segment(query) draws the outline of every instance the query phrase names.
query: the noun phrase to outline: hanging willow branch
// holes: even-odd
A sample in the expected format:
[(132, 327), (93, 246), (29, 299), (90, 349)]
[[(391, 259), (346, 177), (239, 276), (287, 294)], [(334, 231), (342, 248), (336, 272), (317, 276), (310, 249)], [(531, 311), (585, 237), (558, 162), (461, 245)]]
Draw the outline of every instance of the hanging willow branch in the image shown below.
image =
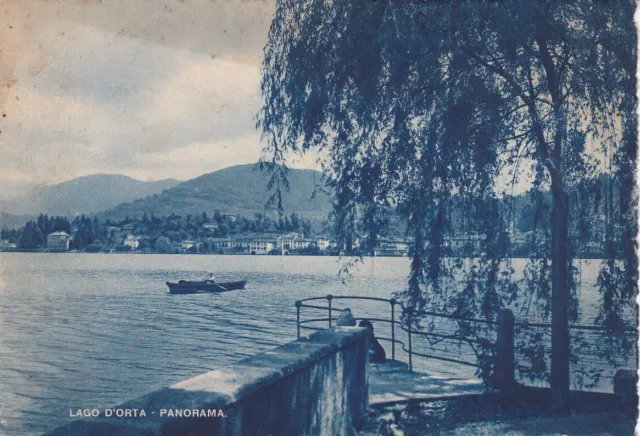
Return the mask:
[[(607, 233), (607, 241), (622, 240), (609, 257), (623, 260), (605, 264), (599, 285), (604, 299), (601, 323), (619, 328), (616, 316), (632, 305), (637, 264), (630, 236), (635, 234), (632, 182), (635, 165), (635, 96), (636, 34), (632, 19), (635, 3), (631, 0), (598, 1), (594, 0), (548, 0), (542, 8), (537, 2), (507, 1), (396, 2), (389, 0), (278, 0), (264, 53), (262, 89), (264, 104), (257, 118), (264, 146), (261, 164), (269, 173), (274, 188), (286, 186), (286, 157), (293, 153), (321, 152), (329, 187), (333, 190), (336, 236), (348, 251), (359, 235), (371, 251), (384, 213), (392, 206), (403, 219), (413, 243), (407, 288), (397, 295), (409, 306), (492, 317), (502, 308), (521, 300), (522, 294), (554, 320), (551, 382), (563, 393), (569, 392), (568, 322), (578, 316), (575, 258), (583, 241), (572, 242), (580, 213), (598, 201), (582, 195), (583, 203), (575, 203), (586, 182), (605, 175), (620, 181), (617, 199), (608, 190), (606, 202), (621, 204), (607, 211), (610, 224), (616, 216), (622, 230)], [(525, 285), (518, 288), (510, 259), (509, 214), (502, 206), (499, 186), (509, 168), (514, 178), (532, 183), (534, 203), (529, 205), (536, 215), (533, 236), (534, 252), (525, 271)], [(450, 258), (452, 241), (474, 233), (480, 240), (477, 260), (469, 264)], [(614, 124), (624, 127), (619, 146), (612, 148), (607, 169), (593, 164), (594, 144), (605, 141)], [(463, 210), (469, 225), (461, 226)]]

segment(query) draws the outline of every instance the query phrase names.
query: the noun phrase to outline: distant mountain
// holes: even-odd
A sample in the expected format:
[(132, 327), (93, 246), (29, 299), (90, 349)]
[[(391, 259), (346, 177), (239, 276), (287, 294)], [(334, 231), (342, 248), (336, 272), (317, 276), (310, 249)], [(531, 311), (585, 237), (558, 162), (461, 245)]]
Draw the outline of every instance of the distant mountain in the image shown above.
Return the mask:
[(66, 182), (34, 188), (22, 195), (0, 202), (0, 212), (16, 215), (36, 215), (40, 213), (45, 213), (51, 215), (62, 215), (72, 217), (78, 214), (94, 214), (104, 211), (122, 203), (158, 193), (175, 186), (180, 182), (172, 179), (150, 182), (145, 182), (121, 175), (97, 174), (76, 178)]
[[(265, 205), (270, 195), (267, 187), (268, 175), (251, 165), (240, 165), (219, 170), (179, 184), (172, 188), (157, 194), (117, 206), (99, 215), (104, 219), (120, 220), (126, 217), (148, 215), (165, 216), (173, 213), (181, 215), (196, 215), (205, 212), (211, 216), (216, 209), (224, 213), (251, 216), (256, 213), (265, 213), (276, 217), (275, 207), (265, 211)], [(290, 192), (283, 192), (283, 206), (287, 214), (295, 212), (307, 218), (318, 220), (326, 219), (331, 207), (330, 200), (327, 194), (318, 191), (313, 199), (312, 197), (317, 188), (324, 186), (321, 173), (316, 171), (292, 169), (289, 172)]]
[(15, 228), (19, 228), (23, 226), (28, 220), (33, 220), (37, 217), (34, 215), (16, 215), (0, 212), (0, 229), (6, 228), (8, 229)]
[(32, 183), (28, 181), (23, 181), (19, 180), (11, 181), (4, 180), (0, 185), (0, 202), (12, 199), (18, 196), (23, 195), (29, 192), (39, 185)]

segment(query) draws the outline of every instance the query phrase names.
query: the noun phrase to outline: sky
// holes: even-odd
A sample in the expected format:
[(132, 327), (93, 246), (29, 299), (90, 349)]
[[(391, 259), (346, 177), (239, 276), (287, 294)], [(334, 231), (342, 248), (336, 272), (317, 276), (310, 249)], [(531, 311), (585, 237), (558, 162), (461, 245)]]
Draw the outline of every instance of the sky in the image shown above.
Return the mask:
[[(261, 104), (260, 87), (261, 54), (275, 7), (274, 0), (28, 0), (3, 0), (0, 4), (0, 112), (0, 188), (4, 197), (30, 185), (56, 183), (84, 175), (99, 173), (123, 174), (142, 180), (173, 178), (184, 180), (236, 164), (255, 163), (260, 155), (260, 135), (255, 126), (255, 117)], [(295, 167), (312, 168), (312, 157), (294, 162)]]
[[(261, 105), (260, 86), (261, 55), (275, 8), (274, 0), (0, 0), (0, 195), (0, 199), (19, 195), (34, 185), (58, 183), (80, 176), (99, 173), (122, 174), (142, 180), (176, 179), (185, 180), (232, 165), (255, 163), (261, 154), (260, 133), (255, 127), (255, 117)], [(319, 169), (312, 154), (289, 162), (292, 167)], [(528, 181), (520, 180), (517, 191), (525, 191), (529, 186)], [(505, 187), (511, 179), (504, 175)]]

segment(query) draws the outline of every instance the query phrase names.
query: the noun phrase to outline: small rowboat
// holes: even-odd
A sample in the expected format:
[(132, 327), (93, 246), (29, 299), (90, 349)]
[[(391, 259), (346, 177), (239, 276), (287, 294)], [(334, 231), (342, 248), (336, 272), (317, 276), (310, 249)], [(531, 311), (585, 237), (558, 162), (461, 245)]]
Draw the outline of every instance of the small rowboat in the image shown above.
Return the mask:
[(166, 282), (166, 284), (169, 288), (169, 292), (173, 294), (211, 293), (216, 293), (242, 289), (244, 289), (247, 282), (246, 280), (231, 282), (213, 282), (208, 280), (204, 281), (186, 281), (182, 280), (177, 283)]

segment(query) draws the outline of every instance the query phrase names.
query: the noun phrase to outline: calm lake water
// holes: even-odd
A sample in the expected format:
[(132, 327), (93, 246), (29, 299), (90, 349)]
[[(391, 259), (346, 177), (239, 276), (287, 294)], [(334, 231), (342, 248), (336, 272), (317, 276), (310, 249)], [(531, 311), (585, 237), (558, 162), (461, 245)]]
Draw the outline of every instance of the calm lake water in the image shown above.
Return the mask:
[[(374, 258), (359, 267), (345, 283), (338, 277), (339, 259), (326, 257), (153, 255), (101, 254), (40, 254), (0, 253), (0, 435), (24, 435), (39, 434), (70, 421), (69, 409), (110, 407), (149, 392), (296, 339), (296, 299), (329, 294), (389, 297), (404, 286), (409, 264), (407, 258)], [(213, 271), (219, 281), (248, 278), (247, 290), (218, 294), (169, 295), (164, 282), (182, 279), (201, 279), (206, 271)], [(581, 303), (583, 321), (591, 321), (597, 312), (598, 297), (593, 288), (600, 261), (583, 261)], [(352, 301), (348, 304), (357, 316), (389, 316), (389, 307)], [(421, 370), (473, 375), (473, 369), (430, 361), (422, 362)], [(522, 271), (525, 260), (514, 260), (516, 271)], [(386, 333), (383, 326), (375, 331)], [(346, 307), (341, 301), (335, 306)]]

